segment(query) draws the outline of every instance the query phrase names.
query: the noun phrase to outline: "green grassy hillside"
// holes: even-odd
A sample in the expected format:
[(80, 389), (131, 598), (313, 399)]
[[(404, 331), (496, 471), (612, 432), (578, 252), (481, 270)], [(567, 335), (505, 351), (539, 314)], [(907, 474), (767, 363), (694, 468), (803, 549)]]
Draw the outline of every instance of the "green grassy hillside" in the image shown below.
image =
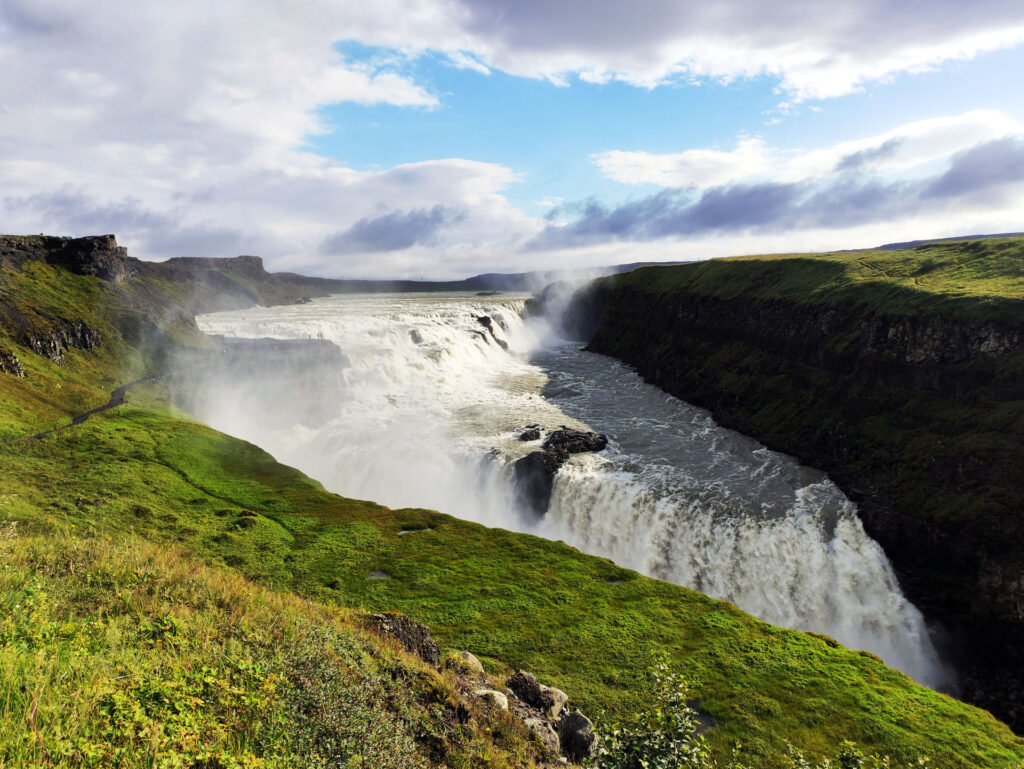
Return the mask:
[(942, 314), (967, 320), (1020, 322), (1022, 312), (1020, 300), (1024, 298), (1024, 237), (955, 242), (934, 242), (909, 250), (852, 251), (817, 254), (783, 254), (726, 258), (669, 267), (645, 267), (611, 279), (617, 286), (631, 286), (648, 293), (692, 292), (725, 299), (739, 296), (814, 304), (835, 303), (856, 305), (868, 311), (896, 314)]
[[(355, 630), (343, 610), (398, 610), (428, 624), (444, 648), (472, 650), (494, 674), (522, 666), (567, 692), (585, 712), (623, 715), (648, 703), (645, 670), (663, 652), (694, 681), (694, 694), (717, 724), (707, 738), (723, 759), (739, 741), (754, 766), (785, 766), (788, 742), (815, 756), (832, 755), (843, 739), (904, 760), (927, 754), (940, 767), (1015, 767), (1024, 759), (1024, 742), (987, 713), (916, 685), (869, 654), (843, 648), (829, 638), (779, 629), (692, 591), (637, 575), (558, 543), (480, 526), (426, 510), (395, 510), (326, 493), (319, 484), (253, 446), (206, 428), (171, 409), (158, 382), (132, 389), (128, 404), (39, 440), (21, 438), (107, 400), (112, 385), (146, 374), (147, 360), (125, 338), (133, 285), (116, 286), (39, 263), (3, 274), (3, 301), (20, 303), (23, 315), (81, 320), (102, 334), (103, 343), (91, 350), (67, 349), (60, 364), (26, 348), (17, 329), (7, 328), (0, 345), (18, 358), (27, 376), (0, 374), (0, 557), (8, 568), (0, 579), (0, 765), (109, 763), (115, 750), (124, 766), (165, 765), (217, 766), (287, 765), (316, 734), (352, 735), (354, 716), (383, 702), (396, 757), (419, 755), (452, 765), (526, 765), (530, 750), (511, 726), (476, 717), (466, 731), (444, 726), (446, 684)], [(320, 715), (332, 723), (310, 723), (300, 697), (317, 695), (348, 703), (355, 709)], [(295, 663), (317, 669), (313, 692), (294, 691)], [(370, 694), (359, 694), (343, 676), (351, 663)], [(219, 758), (199, 762), (198, 750), (211, 749)], [(378, 569), (392, 578), (370, 579)]]

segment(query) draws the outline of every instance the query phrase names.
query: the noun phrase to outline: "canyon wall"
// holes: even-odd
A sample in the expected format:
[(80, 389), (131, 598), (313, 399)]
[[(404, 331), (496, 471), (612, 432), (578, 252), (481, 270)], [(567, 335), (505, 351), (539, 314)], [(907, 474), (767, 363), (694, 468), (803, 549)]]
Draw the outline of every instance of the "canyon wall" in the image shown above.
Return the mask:
[[(774, 261), (736, 260), (643, 270), (599, 280), (577, 296), (565, 316), (569, 330), (589, 339), (589, 349), (618, 358), (669, 393), (712, 411), (717, 421), (826, 471), (856, 503), (868, 532), (884, 546), (909, 596), (936, 625), (938, 639), (960, 671), (960, 696), (992, 711), (1020, 732), (1024, 724), (1024, 600), (1024, 310), (1019, 299), (917, 297), (911, 288), (854, 282), (824, 297), (812, 284), (835, 283), (835, 265), (795, 258)], [(803, 292), (783, 288), (797, 282), (811, 286)]]

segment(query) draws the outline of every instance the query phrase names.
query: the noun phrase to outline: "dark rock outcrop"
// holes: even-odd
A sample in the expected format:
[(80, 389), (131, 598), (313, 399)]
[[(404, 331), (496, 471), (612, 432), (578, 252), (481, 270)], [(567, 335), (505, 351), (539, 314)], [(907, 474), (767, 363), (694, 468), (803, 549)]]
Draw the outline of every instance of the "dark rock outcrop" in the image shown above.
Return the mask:
[(592, 722), (576, 708), (563, 714), (559, 724), (559, 733), (562, 751), (571, 760), (580, 762), (593, 756), (596, 746), (596, 736)]
[(592, 432), (563, 427), (551, 433), (544, 441), (543, 449), (549, 453), (565, 459), (572, 454), (588, 452), (599, 452), (607, 446), (607, 436)]
[(518, 437), (518, 440), (524, 442), (529, 442), (539, 440), (541, 436), (541, 430), (539, 425), (528, 425)]
[(602, 451), (607, 445), (607, 437), (596, 433), (572, 429), (564, 426), (548, 435), (540, 450), (532, 452), (516, 461), (513, 467), (513, 473), (517, 499), (522, 508), (538, 516), (542, 515), (547, 511), (554, 485), (554, 477), (558, 470), (573, 454)]
[(437, 643), (432, 637), (427, 626), (401, 614), (392, 612), (369, 615), (366, 619), (366, 625), (381, 635), (395, 639), (408, 651), (418, 656), (429, 664), (436, 667), (440, 666), (441, 658), (440, 649)]
[(18, 377), (24, 377), (25, 373), (18, 358), (12, 353), (0, 351), (0, 373), (6, 374)]
[(139, 274), (142, 263), (137, 259), (128, 256), (126, 249), (117, 245), (114, 234), (68, 239), (58, 251), (50, 257), (51, 262), (61, 264), (76, 274), (96, 277), (109, 282), (120, 283)]
[[(870, 308), (863, 303), (802, 301), (744, 294), (720, 296), (698, 287), (668, 291), (646, 290), (641, 279), (605, 278), (582, 296), (574, 317), (600, 320), (587, 348), (629, 363), (647, 380), (691, 403), (711, 410), (717, 421), (825, 471), (857, 505), (866, 529), (884, 548), (909, 599), (949, 634), (952, 659), (964, 682), (959, 693), (1024, 732), (1024, 707), (1017, 707), (1006, 692), (1024, 688), (1024, 522), (1024, 379), (1024, 323), (1017, 308), (1008, 304), (971, 314), (950, 306), (902, 312)], [(802, 264), (792, 269), (825, 271), (831, 267)], [(744, 270), (740, 261), (717, 269)]]
[(66, 351), (71, 348), (86, 350), (93, 350), (101, 344), (102, 338), (99, 333), (80, 320), (69, 320), (57, 318), (48, 318), (46, 325), (24, 329), (20, 341), (32, 351), (49, 359), (56, 363), (61, 363)]
[(492, 339), (503, 349), (508, 350), (508, 344), (496, 334), (493, 320), (488, 316), (477, 316), (478, 323), (486, 329)]

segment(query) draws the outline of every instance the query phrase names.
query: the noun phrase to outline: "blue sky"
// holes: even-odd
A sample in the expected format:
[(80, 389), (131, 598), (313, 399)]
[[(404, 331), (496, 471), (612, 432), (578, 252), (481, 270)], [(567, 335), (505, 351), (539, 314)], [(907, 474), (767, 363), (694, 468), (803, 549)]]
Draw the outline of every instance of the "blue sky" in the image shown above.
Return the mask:
[[(1024, 92), (1007, 93), (1007, 75), (1015, 72), (1024, 87), (1024, 51), (1023, 47), (985, 54), (974, 60), (951, 62), (939, 70), (913, 75), (903, 74), (858, 93), (798, 105), (786, 115), (777, 108), (785, 98), (776, 91), (779, 79), (763, 76), (722, 83), (713, 79), (649, 89), (620, 83), (593, 84), (574, 79), (567, 87), (542, 80), (455, 68), (443, 58), (426, 54), (401, 70), (438, 95), (439, 107), (411, 109), (389, 105), (336, 104), (318, 111), (331, 132), (309, 138), (309, 149), (358, 170), (375, 170), (417, 161), (459, 157), (508, 166), (524, 177), (509, 187), (506, 196), (515, 206), (541, 217), (548, 209), (536, 201), (554, 197), (570, 201), (595, 196), (611, 203), (656, 189), (656, 184), (622, 185), (603, 176), (591, 160), (593, 154), (616, 148), (668, 154), (694, 147), (732, 148), (741, 135), (756, 135), (781, 148), (815, 147), (882, 133), (907, 122), (982, 109), (996, 109), (1024, 124)], [(389, 53), (349, 42), (337, 46), (352, 61), (372, 61)]]
[(476, 273), (763, 252), (859, 247), (912, 238), (1024, 229), (1024, 3), (1014, 0), (851, 1), (840, 6), (796, 0), (719, 0), (714, 4), (674, 0), (564, 0), (556, 5), (540, 0), (308, 0), (300, 5), (280, 0), (185, 0), (165, 7), (122, 0), (3, 0), (0, 11), (0, 215), (4, 232), (114, 233), (138, 256), (261, 254), (272, 268), (336, 276), (455, 277)]

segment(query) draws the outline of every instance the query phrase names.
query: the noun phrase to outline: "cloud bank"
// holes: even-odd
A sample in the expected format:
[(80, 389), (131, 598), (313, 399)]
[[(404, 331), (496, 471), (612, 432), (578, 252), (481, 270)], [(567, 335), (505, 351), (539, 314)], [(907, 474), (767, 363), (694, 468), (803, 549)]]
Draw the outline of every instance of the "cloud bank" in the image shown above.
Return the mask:
[(865, 166), (892, 161), (910, 142), (888, 139), (869, 150), (843, 156), (832, 173), (823, 178), (808, 177), (797, 181), (764, 181), (713, 186), (695, 194), (682, 187), (670, 188), (610, 209), (596, 202), (556, 210), (551, 219), (567, 214), (576, 218), (551, 224), (528, 245), (532, 249), (574, 248), (609, 240), (653, 240), (720, 233), (774, 233), (805, 230), (842, 229), (915, 218), (925, 214), (931, 217), (958, 216), (979, 211), (1005, 210), (1010, 215), (1024, 215), (1020, 200), (1024, 189), (1024, 134), (988, 141), (953, 154), (942, 172), (918, 177), (882, 178), (862, 171)]

